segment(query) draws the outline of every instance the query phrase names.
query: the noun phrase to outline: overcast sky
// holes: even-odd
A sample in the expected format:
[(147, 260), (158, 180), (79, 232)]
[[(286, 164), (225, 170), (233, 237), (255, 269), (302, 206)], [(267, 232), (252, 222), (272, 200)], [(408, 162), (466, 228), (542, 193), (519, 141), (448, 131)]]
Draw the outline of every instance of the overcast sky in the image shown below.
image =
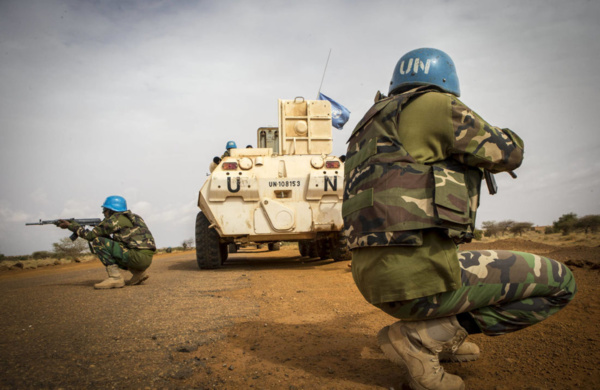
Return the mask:
[(352, 113), (343, 131), (334, 130), (334, 154), (344, 154), (348, 135), (372, 103), (376, 90), (387, 91), (393, 68), (404, 52), (421, 47), (435, 47), (448, 53), (456, 64), (462, 93), (461, 100), (494, 125), (514, 129), (525, 141), (525, 159), (515, 181), (506, 174), (497, 175), (499, 194), (483, 196), (477, 222), (513, 219), (547, 226), (565, 213), (600, 214), (599, 112), (600, 65), (600, 2), (596, 1), (287, 1), (136, 1), (0, 0), (0, 254), (17, 255), (52, 249), (52, 243), (69, 234), (53, 226), (26, 227), (24, 222), (69, 217), (102, 217), (100, 207), (107, 195), (124, 195), (131, 210), (146, 219), (159, 247), (176, 246), (193, 237), (198, 192), (204, 182), (212, 156), (220, 155), (229, 139), (240, 145), (256, 144), (256, 128), (277, 125), (277, 99), (316, 98), (330, 48), (331, 54), (321, 91), (347, 107)]

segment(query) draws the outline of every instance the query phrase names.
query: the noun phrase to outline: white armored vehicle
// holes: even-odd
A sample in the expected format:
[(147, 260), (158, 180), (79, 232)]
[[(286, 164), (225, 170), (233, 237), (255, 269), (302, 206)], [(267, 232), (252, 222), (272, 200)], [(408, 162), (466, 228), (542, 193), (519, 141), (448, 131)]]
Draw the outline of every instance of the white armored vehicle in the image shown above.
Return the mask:
[(267, 243), (269, 250), (277, 250), (281, 241), (298, 242), (301, 255), (310, 257), (331, 258), (335, 261), (349, 259), (350, 255), (343, 234), (343, 222), (341, 213), (343, 192), (343, 159), (329, 155), (332, 151), (332, 117), (331, 106), (328, 101), (297, 98), (293, 100), (279, 100), (279, 127), (264, 127), (257, 130), (257, 148), (229, 149), (229, 156), (215, 159), (211, 167), (212, 172), (200, 190), (198, 204), (201, 211), (197, 214), (195, 235), (197, 261), (200, 269), (219, 268), (227, 258), (229, 252), (234, 252), (242, 245)]

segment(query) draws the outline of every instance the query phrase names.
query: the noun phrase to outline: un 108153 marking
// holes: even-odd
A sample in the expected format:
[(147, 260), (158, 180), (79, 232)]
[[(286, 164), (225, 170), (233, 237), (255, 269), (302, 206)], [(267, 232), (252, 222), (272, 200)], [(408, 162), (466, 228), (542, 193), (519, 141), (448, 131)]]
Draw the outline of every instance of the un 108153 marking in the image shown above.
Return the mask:
[(300, 187), (301, 185), (301, 181), (299, 180), (281, 180), (279, 181), (269, 181), (269, 187)]

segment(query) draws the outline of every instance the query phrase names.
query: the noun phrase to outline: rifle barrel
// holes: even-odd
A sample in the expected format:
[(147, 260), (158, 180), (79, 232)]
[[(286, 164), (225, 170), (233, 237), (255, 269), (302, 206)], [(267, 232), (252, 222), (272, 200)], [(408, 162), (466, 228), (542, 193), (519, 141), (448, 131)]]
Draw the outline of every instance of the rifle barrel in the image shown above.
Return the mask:
[[(80, 219), (72, 218), (64, 218), (64, 220), (72, 222), (76, 222), (81, 225), (95, 226), (99, 224), (101, 221), (101, 219), (97, 218)], [(29, 226), (30, 225), (39, 225), (54, 224), (56, 225), (60, 219), (50, 220), (41, 220), (41, 219), (37, 222), (26, 223), (25, 225)]]

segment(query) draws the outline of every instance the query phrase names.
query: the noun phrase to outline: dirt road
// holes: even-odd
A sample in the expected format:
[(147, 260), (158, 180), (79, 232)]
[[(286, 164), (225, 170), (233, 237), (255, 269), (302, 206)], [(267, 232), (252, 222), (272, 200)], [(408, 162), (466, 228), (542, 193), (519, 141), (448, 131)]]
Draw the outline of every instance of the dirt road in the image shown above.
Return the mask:
[[(151, 277), (145, 285), (102, 291), (94, 290), (92, 286), (106, 276), (99, 262), (59, 266), (39, 270), (3, 272), (0, 276), (0, 388), (163, 388), (233, 389), (244, 388), (271, 389), (401, 389), (405, 380), (405, 372), (385, 359), (375, 343), (378, 330), (394, 320), (367, 304), (354, 286), (347, 264), (301, 258), (295, 247), (284, 247), (280, 252), (255, 251), (232, 254), (224, 269), (209, 271), (198, 271), (193, 252), (157, 256), (151, 268)], [(468, 389), (600, 389), (600, 315), (599, 292), (600, 270), (591, 268), (600, 262), (600, 248), (579, 247), (561, 248), (520, 240), (506, 240), (495, 243), (495, 248), (529, 251), (571, 263), (580, 291), (571, 304), (556, 316), (532, 328), (497, 338), (474, 335), (469, 338), (480, 345), (483, 354), (477, 362), (445, 364), (446, 371), (462, 376)]]

